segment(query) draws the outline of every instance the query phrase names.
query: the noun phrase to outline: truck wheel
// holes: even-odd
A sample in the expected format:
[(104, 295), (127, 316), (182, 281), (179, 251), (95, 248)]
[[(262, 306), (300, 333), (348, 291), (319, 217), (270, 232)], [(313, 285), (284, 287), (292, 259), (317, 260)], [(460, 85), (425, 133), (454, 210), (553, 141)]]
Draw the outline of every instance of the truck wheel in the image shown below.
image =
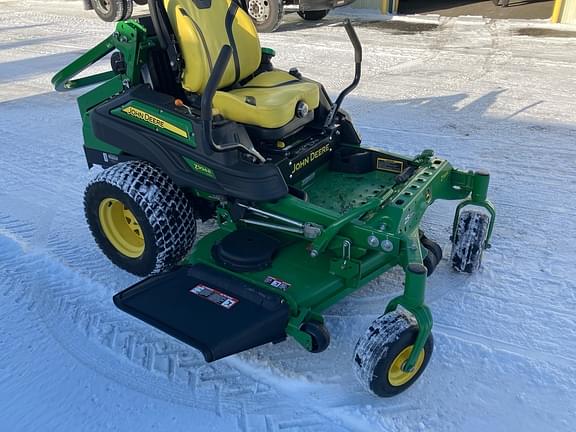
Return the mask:
[(418, 327), (414, 318), (396, 310), (381, 316), (373, 322), (366, 333), (359, 340), (356, 346), (353, 361), (355, 374), (364, 387), (379, 397), (390, 397), (401, 393), (413, 384), (425, 370), (433, 352), (433, 337), (430, 335), (417, 359), (414, 369), (408, 373), (401, 368), (409, 358), (418, 334)]
[(158, 273), (168, 270), (185, 257), (192, 247), (196, 233), (196, 226), (193, 208), (185, 194), (173, 183), (169, 177), (151, 164), (140, 161), (131, 161), (118, 164), (99, 173), (87, 186), (84, 197), (84, 203), (86, 218), (92, 234), (101, 250), (117, 266), (135, 275), (142, 276)]
[(330, 10), (317, 10), (313, 11), (299, 11), (297, 12), (299, 16), (303, 19), (307, 21), (317, 21), (321, 20), (328, 14)]
[(472, 273), (480, 268), (484, 249), (489, 222), (489, 216), (478, 211), (465, 211), (461, 213), (453, 242), (451, 255), (452, 267), (457, 271), (461, 272)]
[(96, 13), (103, 21), (110, 22), (115, 22), (124, 19), (125, 14), (127, 9), (127, 0), (90, 0), (92, 7)]
[(246, 0), (247, 12), (252, 19), (258, 32), (266, 33), (267, 32), (272, 32), (277, 29), (281, 22), (284, 12), (283, 4), (282, 0)]
[(124, 11), (124, 13), (121, 19), (122, 20), (127, 20), (131, 18), (133, 11), (134, 3), (133, 5), (133, 0), (124, 0), (124, 1), (126, 5)]

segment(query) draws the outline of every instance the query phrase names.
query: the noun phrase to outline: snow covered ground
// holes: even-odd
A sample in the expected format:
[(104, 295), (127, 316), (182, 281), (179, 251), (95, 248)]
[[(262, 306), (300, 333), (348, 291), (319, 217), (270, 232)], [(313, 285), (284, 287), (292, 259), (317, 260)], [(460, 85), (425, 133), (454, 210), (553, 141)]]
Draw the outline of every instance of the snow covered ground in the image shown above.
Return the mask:
[[(354, 117), (366, 144), (412, 154), (431, 147), (461, 168), (487, 168), (493, 175), (490, 195), (499, 210), (493, 248), (485, 255), (484, 270), (472, 276), (451, 273), (445, 259), (429, 282), (428, 300), (435, 318), (436, 350), (427, 371), (411, 389), (396, 398), (381, 400), (364, 392), (351, 373), (351, 357), (355, 342), (392, 296), (401, 291), (401, 272), (391, 272), (329, 310), (327, 320), (334, 342), (324, 354), (309, 355), (293, 342), (264, 347), (208, 365), (192, 349), (116, 310), (110, 296), (137, 280), (111, 265), (95, 247), (82, 216), (82, 191), (90, 175), (85, 168), (75, 93), (56, 94), (48, 83), (53, 73), (110, 33), (112, 26), (81, 10), (80, 2), (0, 1), (0, 419), (0, 430), (13, 431), (168, 431), (571, 431), (576, 419), (576, 265), (576, 159), (573, 152), (576, 139), (576, 37), (535, 37), (518, 35), (519, 29), (548, 26), (542, 23), (485, 20), (478, 18), (429, 18), (356, 23), (365, 54), (363, 83), (344, 104)], [(323, 82), (334, 95), (350, 81), (353, 72), (351, 47), (335, 15), (313, 26), (291, 15), (277, 33), (262, 36), (263, 44), (277, 49), (276, 66), (298, 66), (302, 72)], [(453, 203), (437, 203), (426, 217), (427, 235), (442, 243), (447, 254)]]

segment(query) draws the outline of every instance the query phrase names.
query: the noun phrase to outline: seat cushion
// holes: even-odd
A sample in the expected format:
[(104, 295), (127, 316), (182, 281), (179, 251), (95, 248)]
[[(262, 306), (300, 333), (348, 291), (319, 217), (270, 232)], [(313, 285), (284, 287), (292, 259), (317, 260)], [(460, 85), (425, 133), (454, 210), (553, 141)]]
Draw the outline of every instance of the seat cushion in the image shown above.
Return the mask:
[(278, 128), (284, 126), (294, 119), (296, 106), (299, 101), (305, 102), (311, 111), (319, 106), (319, 85), (313, 82), (299, 80), (285, 71), (274, 70), (269, 72), (264, 72), (258, 75), (247, 83), (243, 87), (226, 92), (217, 91), (213, 101), (213, 107), (225, 118), (240, 123), (268, 128)]

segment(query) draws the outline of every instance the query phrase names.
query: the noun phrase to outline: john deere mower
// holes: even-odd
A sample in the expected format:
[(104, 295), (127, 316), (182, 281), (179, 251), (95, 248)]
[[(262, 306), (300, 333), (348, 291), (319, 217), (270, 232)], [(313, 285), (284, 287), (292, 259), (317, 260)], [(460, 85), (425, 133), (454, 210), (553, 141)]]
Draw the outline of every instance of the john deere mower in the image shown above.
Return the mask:
[[(250, 17), (232, 0), (149, 0), (150, 16), (118, 23), (114, 33), (54, 76), (55, 89), (63, 91), (101, 83), (77, 99), (83, 121), (84, 148), (88, 165), (104, 167), (87, 185), (84, 200), (87, 222), (101, 251), (119, 268), (146, 278), (114, 296), (114, 303), (124, 311), (200, 350), (208, 363), (264, 344), (281, 342), (289, 336), (310, 352), (319, 353), (329, 346), (330, 336), (322, 315), (326, 309), (394, 267), (401, 266), (405, 276), (403, 293), (390, 301), (357, 344), (352, 363), (360, 382), (377, 396), (391, 396), (406, 390), (425, 370), (433, 351), (432, 316), (424, 302), (426, 281), (442, 259), (442, 247), (426, 237), (419, 226), (424, 213), (436, 199), (461, 200), (454, 217), (451, 264), (457, 271), (472, 272), (478, 268), (492, 233), (496, 211), (487, 199), (489, 176), (485, 171), (460, 171), (428, 149), (413, 158), (363, 147), (349, 115), (340, 106), (361, 79), (362, 45), (348, 19), (343, 24), (355, 50), (355, 79), (333, 102), (322, 85), (307, 78), (294, 68), (287, 72), (272, 67), (273, 49), (262, 48)], [(82, 71), (110, 54), (111, 70), (77, 78)], [(219, 227), (196, 242), (196, 220), (214, 219)]]

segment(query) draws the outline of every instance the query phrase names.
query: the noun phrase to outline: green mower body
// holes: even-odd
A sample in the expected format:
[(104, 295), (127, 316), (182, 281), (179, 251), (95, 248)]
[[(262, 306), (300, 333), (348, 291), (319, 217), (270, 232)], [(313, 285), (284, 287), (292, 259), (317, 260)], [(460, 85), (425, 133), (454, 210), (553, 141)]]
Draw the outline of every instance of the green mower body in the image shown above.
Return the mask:
[[(193, 211), (193, 218), (214, 219), (219, 227), (202, 238), (169, 268), (156, 266), (151, 276), (113, 298), (118, 307), (202, 351), (208, 362), (269, 342), (278, 342), (290, 336), (312, 353), (326, 349), (330, 340), (321, 315), (327, 308), (397, 265), (405, 272), (404, 293), (382, 306), (387, 318), (401, 311), (405, 316), (400, 327), (395, 316), (379, 323), (400, 331), (413, 331), (405, 347), (395, 348), (395, 359), (376, 359), (368, 373), (362, 356), (375, 355), (364, 351), (354, 359), (369, 388), (378, 395), (389, 396), (407, 388), (423, 370), (431, 353), (432, 316), (424, 301), (426, 279), (441, 259), (441, 249), (425, 237), (419, 226), (425, 211), (437, 200), (459, 200), (452, 239), (456, 248), (466, 247), (480, 259), (482, 250), (488, 248), (496, 214), (487, 197), (489, 174), (455, 169), (428, 149), (413, 158), (363, 147), (349, 116), (320, 87), (320, 103), (312, 117), (296, 118), (284, 128), (264, 129), (227, 120), (211, 110), (210, 82), (203, 95), (184, 94), (168, 65), (171, 51), (163, 49), (150, 18), (119, 22), (115, 33), (57, 74), (52, 81), (59, 91), (101, 83), (77, 99), (83, 121), (84, 147), (88, 164), (111, 169), (137, 163), (148, 164), (183, 194)], [(154, 191), (134, 183), (122, 214), (142, 220), (155, 211), (154, 203), (140, 212), (138, 204)], [(461, 224), (461, 208), (470, 205), (482, 207), (490, 214), (479, 236)], [(111, 71), (75, 80), (74, 76), (113, 51)], [(144, 226), (133, 242), (143, 249), (151, 247)], [(377, 368), (386, 364), (389, 376), (383, 388), (377, 381)], [(213, 81), (218, 82), (218, 62), (227, 62), (225, 51), (214, 65)], [(471, 264), (457, 254), (458, 265), (468, 272)], [(94, 217), (115, 213), (99, 205)], [(117, 174), (115, 183), (133, 181), (129, 175)], [(119, 266), (131, 259), (115, 260), (112, 252), (108, 255)], [(105, 227), (92, 232), (108, 235)], [(357, 79), (361, 57), (357, 57)], [(356, 37), (348, 22), (347, 31)], [(472, 244), (463, 246), (464, 237)], [(377, 338), (373, 331), (366, 338)]]

